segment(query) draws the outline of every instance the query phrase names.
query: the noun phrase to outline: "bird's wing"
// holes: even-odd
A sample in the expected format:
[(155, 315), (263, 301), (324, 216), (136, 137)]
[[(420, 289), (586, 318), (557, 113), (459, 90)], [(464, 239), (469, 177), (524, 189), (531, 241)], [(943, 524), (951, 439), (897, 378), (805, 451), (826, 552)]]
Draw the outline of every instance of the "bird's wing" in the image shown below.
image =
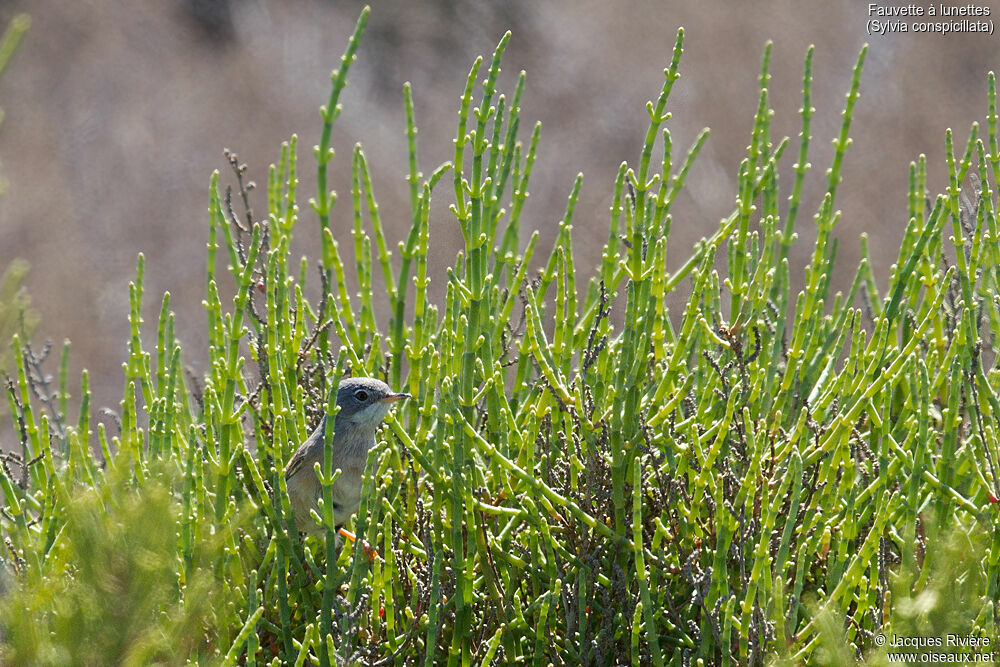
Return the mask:
[(318, 441), (322, 447), (322, 443), (325, 426), (325, 420), (323, 420), (313, 433), (302, 444), (294, 454), (290, 460), (285, 472), (286, 480), (289, 479), (299, 472), (308, 457), (309, 453)]

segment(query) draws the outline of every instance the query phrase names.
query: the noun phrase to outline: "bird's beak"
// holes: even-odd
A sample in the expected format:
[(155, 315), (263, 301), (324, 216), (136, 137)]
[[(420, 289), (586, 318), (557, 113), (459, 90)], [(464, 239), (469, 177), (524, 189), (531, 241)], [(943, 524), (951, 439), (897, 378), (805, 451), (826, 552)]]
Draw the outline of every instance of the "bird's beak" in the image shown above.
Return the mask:
[(405, 393), (388, 393), (382, 400), (382, 402), (393, 403), (408, 398), (412, 398), (411, 394)]

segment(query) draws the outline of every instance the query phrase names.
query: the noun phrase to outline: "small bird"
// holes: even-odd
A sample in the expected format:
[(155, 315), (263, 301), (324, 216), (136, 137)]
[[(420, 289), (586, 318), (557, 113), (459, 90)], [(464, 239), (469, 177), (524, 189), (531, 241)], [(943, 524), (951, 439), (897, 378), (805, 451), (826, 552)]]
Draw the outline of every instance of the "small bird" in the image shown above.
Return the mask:
[[(337, 404), (340, 409), (336, 416), (333, 440), (331, 444), (333, 470), (340, 469), (341, 473), (332, 487), (334, 522), (338, 530), (360, 507), (361, 481), (370, 448), (375, 445), (375, 433), (394, 403), (411, 396), (406, 393), (394, 393), (388, 385), (378, 379), (363, 377), (342, 379), (337, 389)], [(313, 467), (317, 461), (322, 467), (324, 458), (324, 439), (326, 416), (292, 456), (285, 473), (290, 501), (295, 513), (298, 530), (314, 535), (321, 535), (324, 529), (311, 518), (310, 510), (316, 507), (323, 490)]]

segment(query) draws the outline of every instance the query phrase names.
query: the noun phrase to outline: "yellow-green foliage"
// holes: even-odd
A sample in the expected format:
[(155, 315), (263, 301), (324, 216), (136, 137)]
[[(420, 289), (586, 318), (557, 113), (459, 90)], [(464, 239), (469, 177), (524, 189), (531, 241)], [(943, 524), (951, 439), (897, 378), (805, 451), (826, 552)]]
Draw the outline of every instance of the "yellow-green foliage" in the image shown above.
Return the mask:
[[(997, 371), (992, 346), (998, 322), (1000, 259), (994, 185), (1000, 172), (995, 82), (990, 74), (985, 137), (975, 125), (959, 154), (947, 133), (949, 188), (927, 205), (925, 160), (913, 163), (904, 238), (885, 291), (880, 291), (865, 254), (847, 294), (832, 294), (837, 193), (865, 51), (858, 57), (820, 201), (803, 201), (811, 133), (812, 49), (806, 54), (799, 140), (789, 197), (776, 178), (790, 141), (772, 139), (766, 46), (754, 129), (737, 180), (733, 210), (680, 264), (666, 261), (673, 205), (708, 130), (680, 157), (668, 131), (670, 90), (680, 73), (684, 34), (679, 31), (639, 157), (617, 172), (603, 262), (596, 268), (575, 265), (572, 220), (583, 176), (574, 182), (554, 246), (546, 251), (521, 220), (540, 135), (538, 124), (522, 144), (522, 72), (510, 97), (496, 90), (505, 36), (490, 61), (476, 60), (461, 97), (454, 159), (423, 176), (418, 165), (415, 111), (406, 86), (410, 231), (397, 246), (384, 232), (368, 163), (359, 144), (349, 160), (335, 160), (330, 136), (367, 14), (365, 10), (332, 82), (316, 158), (318, 194), (304, 215), (297, 201), (299, 164), (296, 138), (285, 144), (266, 181), (267, 214), (257, 220), (245, 203), (247, 168), (231, 155), (237, 192), (221, 193), (218, 173), (211, 180), (205, 307), (210, 363), (202, 377), (187, 377), (167, 294), (155, 319), (144, 306), (142, 256), (130, 292), (130, 328), (119, 424), (93, 429), (85, 374), (79, 418), (72, 422), (32, 396), (33, 376), (22, 361), (10, 400), (20, 420), (21, 452), (7, 459), (0, 480), (9, 596), (3, 659), (59, 663), (68, 656), (92, 663), (163, 659), (235, 664), (696, 664), (829, 663), (863, 657), (883, 659), (874, 637), (899, 632), (958, 632), (995, 638), (1000, 577)], [(355, 532), (369, 547), (336, 550), (329, 502), (308, 518), (326, 526), (324, 541), (292, 534), (283, 468), (334, 399), (331, 390), (345, 373), (377, 375), (415, 396), (389, 418), (370, 457)], [(428, 301), (428, 253), (438, 229), (460, 227), (465, 246), (448, 271), (444, 303)], [(790, 276), (789, 253), (808, 206), (817, 241), (801, 281)], [(341, 209), (327, 186), (330, 168), (352, 173), (350, 201)], [(292, 233), (315, 238), (319, 256), (294, 260), (289, 251)], [(450, 218), (431, 218), (431, 194), (450, 203)], [(320, 470), (327, 495), (334, 472), (329, 454)], [(685, 307), (668, 313), (667, 297), (685, 294)], [(387, 317), (375, 307), (380, 289), (390, 304)]]
[(14, 354), (10, 346), (11, 339), (14, 334), (22, 332), (31, 332), (37, 323), (37, 316), (30, 308), (30, 300), (21, 285), (28, 268), (27, 263), (22, 260), (14, 260), (0, 275), (0, 371), (11, 372), (14, 367)]
[(13, 589), (0, 607), (9, 641), (3, 656), (7, 664), (97, 665), (104, 664), (145, 665), (154, 663), (183, 664), (188, 656), (217, 646), (219, 638), (212, 629), (218, 611), (234, 601), (213, 571), (220, 557), (219, 538), (208, 533), (197, 536), (192, 554), (182, 554), (178, 538), (182, 516), (180, 504), (172, 492), (170, 465), (153, 465), (151, 478), (139, 485), (124, 475), (125, 467), (114, 468), (94, 486), (80, 485), (60, 503), (61, 527), (50, 538), (50, 548), (19, 564), (22, 575), (12, 580)]

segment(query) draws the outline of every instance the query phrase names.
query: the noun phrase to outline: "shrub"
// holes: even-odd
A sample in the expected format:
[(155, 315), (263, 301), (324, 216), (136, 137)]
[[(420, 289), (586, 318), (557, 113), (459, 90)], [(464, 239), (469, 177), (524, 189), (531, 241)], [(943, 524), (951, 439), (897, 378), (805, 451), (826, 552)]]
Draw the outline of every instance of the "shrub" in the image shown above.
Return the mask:
[[(257, 220), (249, 206), (246, 168), (232, 154), (236, 195), (212, 176), (205, 304), (211, 364), (202, 378), (185, 378), (168, 295), (163, 298), (152, 349), (142, 345), (143, 257), (132, 285), (126, 385), (116, 433), (92, 424), (85, 374), (79, 419), (72, 425), (46, 401), (31, 400), (33, 379), (22, 360), (12, 397), (24, 451), (5, 463), (3, 527), (15, 586), (4, 602), (10, 635), (2, 656), (9, 662), (103, 661), (96, 652), (73, 653), (83, 630), (107, 663), (144, 658), (234, 663), (405, 664), (521, 662), (564, 664), (752, 664), (883, 657), (878, 636), (946, 628), (996, 638), (998, 579), (997, 375), (991, 345), (998, 323), (995, 183), (1000, 169), (994, 77), (991, 73), (986, 137), (974, 128), (958, 156), (948, 131), (948, 192), (927, 200), (925, 159), (913, 163), (905, 237), (884, 293), (879, 290), (866, 252), (847, 294), (831, 294), (838, 191), (865, 50), (855, 67), (823, 199), (813, 216), (817, 239), (799, 293), (792, 295), (789, 261), (809, 169), (812, 50), (806, 54), (800, 132), (790, 196), (784, 206), (776, 169), (791, 142), (772, 139), (767, 85), (770, 47), (765, 48), (755, 123), (731, 212), (679, 267), (666, 266), (671, 210), (708, 130), (680, 157), (666, 127), (668, 98), (679, 73), (684, 33), (679, 32), (638, 161), (618, 170), (603, 260), (591, 276), (574, 265), (572, 220), (581, 178), (575, 182), (553, 248), (542, 258), (537, 233), (523, 234), (521, 218), (539, 139), (539, 125), (520, 143), (522, 73), (510, 98), (496, 91), (505, 35), (489, 63), (475, 61), (462, 96), (454, 159), (424, 177), (418, 169), (415, 116), (409, 88), (404, 88), (409, 154), (410, 232), (391, 256), (363, 149), (351, 154), (352, 263), (344, 259), (327, 179), (333, 160), (331, 129), (368, 13), (364, 11), (333, 81), (316, 156), (318, 196), (309, 203), (321, 251), (317, 279), (305, 257), (295, 265), (288, 244), (299, 223), (297, 141), (291, 138), (266, 177), (267, 216)], [(329, 515), (321, 509), (327, 539), (302, 541), (290, 531), (283, 468), (322, 413), (334, 411), (330, 390), (344, 374), (381, 376), (416, 397), (391, 416), (370, 456), (355, 533), (372, 548), (336, 550)], [(430, 199), (445, 187), (466, 245), (447, 274), (445, 303), (429, 303)], [(375, 291), (385, 290), (391, 314), (384, 330), (376, 323)], [(217, 269), (219, 248), (235, 287), (231, 310)], [(940, 595), (956, 572), (963, 580), (958, 607)], [(681, 289), (688, 295), (683, 313), (667, 313), (666, 296)], [(354, 299), (345, 285), (352, 272), (361, 288)], [(624, 312), (624, 328), (611, 323), (611, 308)], [(305, 295), (315, 279), (321, 296), (314, 304)]]

